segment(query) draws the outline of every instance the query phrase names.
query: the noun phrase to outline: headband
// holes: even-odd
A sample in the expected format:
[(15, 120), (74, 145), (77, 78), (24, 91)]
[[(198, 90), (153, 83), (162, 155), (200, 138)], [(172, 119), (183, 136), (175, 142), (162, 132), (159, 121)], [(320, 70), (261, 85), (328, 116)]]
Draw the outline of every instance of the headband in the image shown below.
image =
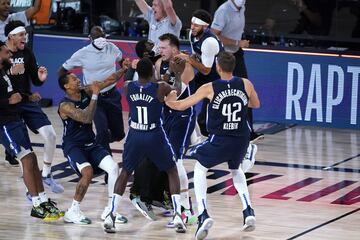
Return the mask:
[(210, 24), (208, 23), (207, 23), (204, 21), (196, 17), (192, 17), (191, 22), (191, 23), (204, 26), (208, 26)]
[(8, 35), (9, 37), (9, 35), (13, 35), (17, 34), (21, 32), (26, 32), (26, 31), (25, 27), (21, 26), (20, 26), (18, 27), (17, 27), (11, 31)]

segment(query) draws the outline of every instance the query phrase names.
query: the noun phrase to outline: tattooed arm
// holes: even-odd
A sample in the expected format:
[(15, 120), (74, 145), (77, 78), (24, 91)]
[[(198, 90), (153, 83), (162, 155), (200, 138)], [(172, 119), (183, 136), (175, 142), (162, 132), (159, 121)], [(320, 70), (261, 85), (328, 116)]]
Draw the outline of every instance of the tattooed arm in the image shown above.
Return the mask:
[(98, 96), (100, 90), (99, 85), (98, 83), (95, 83), (91, 85), (91, 90), (93, 95), (89, 104), (85, 109), (82, 109), (76, 108), (74, 104), (69, 102), (65, 102), (61, 104), (59, 109), (60, 115), (62, 119), (70, 118), (76, 121), (81, 122), (87, 124), (91, 123), (94, 118), (95, 112), (96, 112), (97, 100), (97, 94)]

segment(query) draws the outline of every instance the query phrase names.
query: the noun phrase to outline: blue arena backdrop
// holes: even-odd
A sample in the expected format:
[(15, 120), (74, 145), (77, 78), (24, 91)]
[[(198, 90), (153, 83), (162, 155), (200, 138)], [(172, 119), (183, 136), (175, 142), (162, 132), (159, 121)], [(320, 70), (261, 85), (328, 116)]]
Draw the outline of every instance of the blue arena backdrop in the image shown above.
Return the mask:
[[(339, 128), (360, 129), (359, 106), (360, 108), (359, 91), (360, 65), (359, 58), (325, 54), (314, 54), (295, 52), (249, 49), (244, 52), (249, 78), (254, 84), (260, 97), (262, 105), (260, 109), (254, 111), (254, 120), (259, 121), (272, 121), (276, 122)], [(88, 39), (47, 35), (34, 35), (34, 50), (39, 64), (47, 67), (49, 72), (49, 78), (42, 88), (33, 89), (39, 91), (44, 98), (52, 98), (57, 105), (63, 95), (57, 84), (57, 70), (65, 60), (69, 58), (74, 52), (89, 43)], [(135, 58), (135, 41), (113, 40), (115, 44), (121, 48), (125, 57)], [(180, 49), (189, 51), (189, 45), (182, 45)], [(123, 97), (123, 107), (127, 109), (126, 104)], [(76, 72), (79, 76), (81, 72)], [(121, 82), (118, 87), (122, 86)]]

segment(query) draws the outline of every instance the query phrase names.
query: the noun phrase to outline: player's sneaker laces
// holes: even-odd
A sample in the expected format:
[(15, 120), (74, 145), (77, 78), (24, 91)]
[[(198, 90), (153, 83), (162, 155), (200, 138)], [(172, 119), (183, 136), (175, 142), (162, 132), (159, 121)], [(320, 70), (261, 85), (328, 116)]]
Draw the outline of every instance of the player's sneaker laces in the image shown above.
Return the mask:
[(145, 203), (140, 200), (140, 197), (136, 197), (131, 200), (131, 201), (134, 206), (148, 219), (154, 221), (157, 219), (155, 213), (153, 212), (151, 204)]
[(254, 211), (249, 205), (244, 211), (243, 209), (243, 214), (244, 224), (242, 230), (248, 232), (255, 230), (255, 221), (256, 223)]
[(186, 231), (186, 226), (180, 214), (176, 212), (175, 213), (173, 220), (174, 225), (176, 232), (181, 233), (185, 233)]
[(202, 214), (198, 216), (198, 227), (196, 232), (195, 237), (196, 240), (200, 240), (205, 239), (208, 234), (209, 229), (211, 228), (214, 222), (215, 221), (211, 218), (209, 216), (206, 209), (205, 208)]
[(61, 217), (57, 214), (53, 213), (50, 212), (42, 206), (40, 205), (36, 207), (34, 206), (32, 207), (31, 214), (29, 214), (33, 217), (39, 218), (47, 221), (52, 220), (57, 220)]
[(9, 165), (14, 167), (18, 167), (19, 165), (19, 163), (16, 159), (16, 158), (8, 154), (7, 153), (5, 157), (6, 163), (7, 161)]
[(110, 233), (115, 233), (116, 229), (115, 231), (115, 217), (111, 211), (105, 218), (103, 225), (104, 229), (105, 232)]
[(255, 156), (257, 152), (257, 145), (250, 143), (248, 147), (247, 152), (245, 156), (241, 165), (241, 167), (244, 173), (248, 172), (254, 165), (255, 163)]
[(69, 210), (65, 212), (64, 219), (65, 222), (79, 224), (91, 224), (91, 220), (84, 215), (80, 210), (73, 210), (69, 209)]
[(42, 177), (42, 178), (44, 185), (46, 185), (50, 187), (52, 192), (56, 193), (60, 193), (64, 192), (64, 190), (63, 186), (56, 182), (53, 178), (52, 174), (48, 174), (47, 177)]
[[(116, 223), (119, 223), (124, 224), (128, 222), (128, 219), (124, 216), (123, 216), (118, 213), (116, 213), (115, 220)], [(104, 221), (111, 211), (111, 208), (108, 206), (107, 205), (104, 209), (102, 214), (101, 215), (101, 219)]]
[(65, 212), (58, 209), (57, 206), (56, 202), (53, 201), (49, 198), (47, 202), (44, 202), (39, 205), (41, 206), (49, 212), (55, 214), (59, 215), (59, 217), (63, 217), (65, 214)]

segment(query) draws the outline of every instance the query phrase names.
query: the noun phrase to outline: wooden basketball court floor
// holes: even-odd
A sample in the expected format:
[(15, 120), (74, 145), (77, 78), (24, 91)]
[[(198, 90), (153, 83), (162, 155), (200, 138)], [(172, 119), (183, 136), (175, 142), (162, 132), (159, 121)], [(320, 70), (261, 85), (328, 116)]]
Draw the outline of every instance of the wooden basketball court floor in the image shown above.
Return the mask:
[[(257, 163), (248, 175), (249, 189), (257, 220), (256, 231), (248, 233), (241, 232), (242, 222), (242, 212), (241, 203), (232, 184), (231, 177), (224, 164), (215, 167), (208, 175), (208, 199), (209, 213), (214, 218), (215, 223), (207, 239), (242, 239), (246, 240), (269, 239), (360, 239), (360, 131), (296, 126), (272, 135), (266, 135), (266, 138), (258, 143)], [(117, 224), (117, 234), (107, 234), (102, 230), (100, 216), (107, 200), (107, 188), (103, 183), (103, 175), (94, 179), (81, 205), (82, 211), (94, 222), (90, 225), (77, 225), (65, 223), (61, 220), (49, 223), (30, 217), (31, 204), (25, 199), (25, 188), (21, 178), (20, 168), (10, 167), (3, 162), (4, 154), (2, 146), (0, 152), (0, 231), (0, 239), (182, 239), (194, 239), (196, 226), (189, 227), (186, 234), (176, 234), (174, 230), (165, 228), (168, 219), (160, 216), (160, 211), (155, 210), (159, 215), (159, 220), (152, 222), (146, 219), (136, 210), (128, 199), (128, 191), (121, 202), (119, 211), (130, 219), (127, 224)], [(71, 204), (76, 184), (77, 177), (68, 166), (60, 148), (57, 147), (53, 167), (53, 175), (65, 188), (64, 194), (55, 194), (47, 190), (49, 196), (58, 202), (60, 208), (67, 209)], [(61, 144), (62, 124), (56, 113), (56, 107), (45, 109), (48, 114), (57, 132), (57, 144)], [(42, 140), (38, 135), (30, 134), (41, 167), (42, 164)], [(194, 160), (185, 160), (185, 166), (189, 174), (189, 179), (192, 188)], [(120, 163), (123, 141), (112, 145), (115, 150), (114, 159)], [(194, 193), (191, 189), (190, 193), (195, 203)]]

